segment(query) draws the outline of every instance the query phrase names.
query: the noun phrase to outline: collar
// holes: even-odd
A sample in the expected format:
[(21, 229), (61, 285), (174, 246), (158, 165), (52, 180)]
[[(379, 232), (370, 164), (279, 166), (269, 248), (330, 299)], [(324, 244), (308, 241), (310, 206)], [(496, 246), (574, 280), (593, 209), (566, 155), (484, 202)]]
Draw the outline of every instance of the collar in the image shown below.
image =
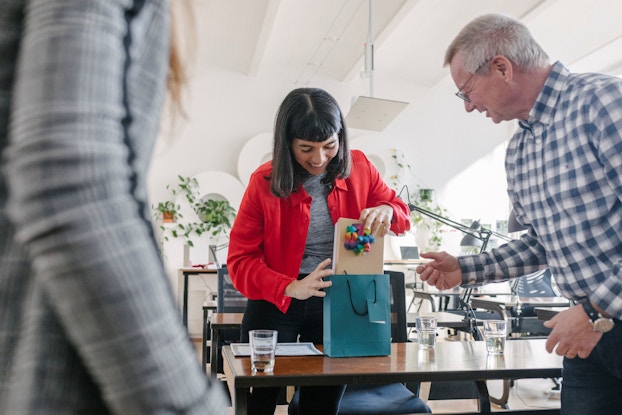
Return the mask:
[(537, 122), (545, 125), (549, 125), (554, 115), (558, 101), (567, 81), (570, 71), (561, 62), (557, 61), (553, 66), (534, 105), (530, 111), (528, 120), (520, 120), (519, 125), (525, 129), (530, 129), (531, 125)]

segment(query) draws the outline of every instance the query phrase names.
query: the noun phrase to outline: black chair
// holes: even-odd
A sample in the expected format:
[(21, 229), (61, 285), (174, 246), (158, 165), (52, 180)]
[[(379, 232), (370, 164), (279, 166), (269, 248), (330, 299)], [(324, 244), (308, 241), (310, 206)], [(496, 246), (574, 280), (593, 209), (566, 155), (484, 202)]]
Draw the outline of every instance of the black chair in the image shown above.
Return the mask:
[[(512, 290), (514, 294), (521, 298), (548, 297), (559, 297), (553, 286), (552, 274), (548, 268), (546, 269), (527, 275), (517, 278), (512, 286)], [(510, 313), (511, 321), (510, 332), (513, 334), (518, 333), (524, 336), (535, 337), (548, 336), (552, 330), (543, 325), (543, 321), (538, 319), (535, 310), (535, 306), (527, 303), (521, 305), (516, 309), (512, 309)]]
[[(430, 409), (418, 396), (419, 383), (394, 383), (383, 385), (347, 385), (340, 404), (339, 415), (380, 415), (422, 413), (431, 413)], [(384, 271), (390, 276), (391, 294), (391, 330), (392, 342), (408, 342), (407, 335), (406, 306), (404, 273), (396, 271)], [(298, 415), (298, 392), (296, 391), (291, 400), (288, 410), (288, 415)]]
[[(475, 399), (479, 399), (479, 392), (476, 383), (472, 381), (435, 381), (430, 383), (428, 393), (427, 400), (446, 400)], [(483, 341), (484, 339), (478, 328), (477, 320), (503, 319), (503, 317), (497, 310), (473, 310), (468, 303), (465, 303), (465, 299), (470, 297), (470, 292), (465, 292), (464, 296), (460, 298), (460, 303), (461, 309), (457, 310), (448, 310), (450, 313), (464, 316), (465, 320), (469, 320), (471, 324), (465, 331), (472, 335), (473, 340), (478, 341)], [(500, 398), (490, 397), (490, 401), (508, 410), (507, 403), (509, 396), (509, 389), (510, 385), (509, 381), (504, 381), (502, 395)]]
[[(232, 282), (226, 265), (222, 265), (218, 270), (218, 278), (217, 313), (242, 313), (246, 310), (247, 298), (242, 295), (235, 287)], [(217, 373), (223, 373), (223, 365), (221, 351), (222, 347), (229, 344), (239, 342), (241, 334), (239, 329), (226, 329), (221, 331), (219, 338), (217, 354), (218, 358), (218, 362), (211, 362), (211, 364), (217, 364)]]
[[(218, 268), (218, 282), (217, 313), (244, 313), (247, 305), (248, 299), (236, 289), (232, 282), (226, 265), (223, 265)], [(217, 355), (218, 356), (216, 364), (218, 373), (223, 373), (223, 362), (221, 350), (223, 346), (235, 343), (239, 343), (241, 338), (241, 333), (240, 329), (222, 329), (220, 333), (218, 344)], [(287, 403), (286, 394), (286, 388), (283, 388), (278, 398), (277, 404), (281, 405)]]
[[(487, 310), (474, 310), (467, 306), (466, 314), (474, 321), (489, 319), (507, 319), (509, 326), (508, 334), (519, 334), (530, 337), (547, 335), (551, 330), (543, 326), (543, 322), (538, 320), (533, 306), (526, 305), (521, 307), (517, 310), (513, 309), (509, 314), (503, 306)], [(518, 297), (524, 298), (545, 297), (554, 297), (558, 296), (553, 287), (551, 274), (548, 268), (516, 279), (511, 286), (512, 293)], [(472, 399), (478, 396), (477, 388), (474, 382), (464, 381), (441, 381), (432, 382), (428, 399), (432, 400), (453, 399)], [(514, 380), (505, 379), (503, 383), (502, 396), (498, 398), (490, 397), (492, 402), (508, 410), (509, 392)], [(475, 340), (484, 340), (477, 328), (477, 324), (472, 324), (473, 329), (472, 333)], [(521, 337), (513, 337), (509, 335), (508, 340), (517, 340)], [(554, 384), (558, 385), (557, 379), (553, 379)]]

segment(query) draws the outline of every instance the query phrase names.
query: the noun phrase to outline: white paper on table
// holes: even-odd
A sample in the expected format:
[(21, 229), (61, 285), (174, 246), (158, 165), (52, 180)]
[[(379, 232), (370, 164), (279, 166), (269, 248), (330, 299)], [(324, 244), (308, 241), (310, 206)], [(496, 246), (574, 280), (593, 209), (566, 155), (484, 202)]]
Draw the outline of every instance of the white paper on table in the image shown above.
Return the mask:
[[(276, 356), (297, 356), (320, 355), (324, 354), (311, 343), (301, 342), (303, 343), (294, 342), (292, 343), (277, 343)], [(250, 356), (250, 347), (249, 343), (234, 343), (230, 345), (234, 356)]]

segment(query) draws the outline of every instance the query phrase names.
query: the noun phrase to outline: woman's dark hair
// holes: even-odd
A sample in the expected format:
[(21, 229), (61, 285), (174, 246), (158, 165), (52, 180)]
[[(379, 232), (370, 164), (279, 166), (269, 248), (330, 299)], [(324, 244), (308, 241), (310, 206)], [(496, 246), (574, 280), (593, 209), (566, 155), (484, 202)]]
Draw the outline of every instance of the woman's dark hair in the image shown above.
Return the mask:
[(322, 182), (330, 186), (336, 178), (345, 178), (349, 176), (351, 163), (345, 120), (336, 100), (326, 91), (316, 88), (300, 88), (292, 91), (285, 97), (278, 110), (275, 122), (271, 182), (271, 192), (278, 197), (287, 197), (299, 188), (302, 176), (307, 172), (295, 160), (291, 149), (294, 138), (315, 142), (323, 142), (337, 132), (339, 147), (338, 154), (332, 159), (327, 167), (327, 173)]

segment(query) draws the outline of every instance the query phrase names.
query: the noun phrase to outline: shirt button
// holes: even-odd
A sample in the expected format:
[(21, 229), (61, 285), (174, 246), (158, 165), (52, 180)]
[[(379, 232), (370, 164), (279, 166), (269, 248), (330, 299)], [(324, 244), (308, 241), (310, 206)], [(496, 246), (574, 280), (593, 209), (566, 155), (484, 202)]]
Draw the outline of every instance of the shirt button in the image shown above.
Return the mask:
[(567, 267), (569, 266), (568, 262), (564, 259), (562, 259), (559, 261), (559, 265), (562, 267)]

